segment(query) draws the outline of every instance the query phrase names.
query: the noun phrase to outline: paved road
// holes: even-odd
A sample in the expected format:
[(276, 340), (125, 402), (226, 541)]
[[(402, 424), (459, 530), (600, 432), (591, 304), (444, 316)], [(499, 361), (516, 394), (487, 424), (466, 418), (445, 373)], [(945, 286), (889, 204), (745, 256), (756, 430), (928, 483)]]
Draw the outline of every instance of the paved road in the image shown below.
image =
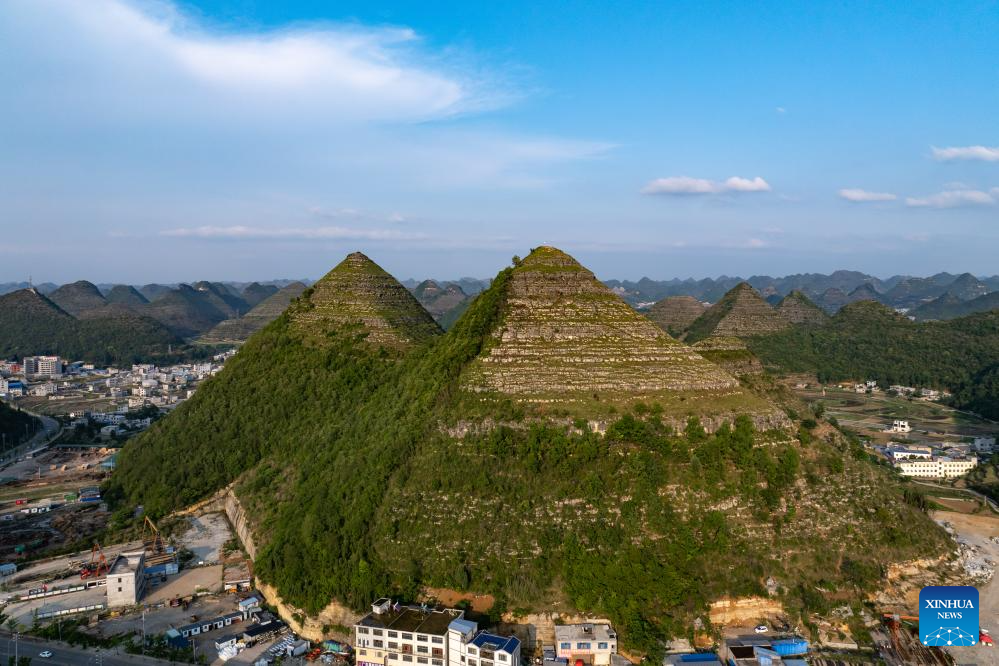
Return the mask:
[[(17, 655), (31, 657), (33, 664), (46, 664), (54, 666), (127, 666), (131, 664), (143, 664), (149, 666), (161, 666), (173, 662), (128, 654), (123, 651), (119, 654), (114, 649), (108, 650), (83, 649), (54, 641), (49, 641), (23, 636), (17, 641)], [(0, 654), (5, 664), (8, 656), (14, 656), (15, 652), (14, 642), (9, 634), (3, 633), (0, 637)], [(53, 654), (52, 658), (43, 659), (38, 656), (43, 650), (50, 650)]]
[(42, 427), (29, 441), (22, 444), (8, 453), (0, 460), (5, 466), (26, 453), (32, 451), (53, 441), (61, 434), (62, 427), (59, 421), (51, 417), (24, 410), (22, 410), (39, 418), (42, 423)]
[(940, 490), (955, 492), (966, 492), (975, 496), (987, 503), (994, 511), (999, 512), (999, 504), (998, 504), (990, 498), (974, 490), (967, 488), (954, 488), (947, 486), (943, 486), (928, 482), (914, 480), (914, 483)]

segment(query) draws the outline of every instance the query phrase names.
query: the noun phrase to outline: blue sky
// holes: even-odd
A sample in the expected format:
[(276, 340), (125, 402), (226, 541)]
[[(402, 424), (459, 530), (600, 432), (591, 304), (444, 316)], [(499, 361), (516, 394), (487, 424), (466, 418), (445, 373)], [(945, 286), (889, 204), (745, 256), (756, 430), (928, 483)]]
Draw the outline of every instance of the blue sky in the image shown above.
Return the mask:
[(515, 255), (543, 242), (564, 247), (604, 278), (781, 274), (849, 268), (875, 273), (998, 272), (999, 228), (999, 2), (671, 3), (268, 2), (249, 0), (8, 0), (0, 4), (0, 85), (7, 93), (0, 108), (0, 280), (165, 281), (319, 276), (351, 250), (362, 249), (399, 277), (490, 276)]

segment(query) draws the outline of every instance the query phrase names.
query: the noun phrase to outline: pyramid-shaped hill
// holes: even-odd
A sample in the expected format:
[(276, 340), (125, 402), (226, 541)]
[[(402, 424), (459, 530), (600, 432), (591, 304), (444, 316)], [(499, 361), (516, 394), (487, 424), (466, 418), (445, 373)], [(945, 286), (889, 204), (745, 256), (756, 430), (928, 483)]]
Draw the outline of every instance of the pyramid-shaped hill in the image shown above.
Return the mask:
[(251, 335), (279, 317), (289, 306), (293, 300), (299, 297), (306, 288), (302, 282), (293, 282), (279, 290), (259, 303), (243, 317), (225, 320), (221, 322), (201, 337), (200, 341), (205, 343), (242, 342), (248, 339)]
[(554, 405), (584, 417), (596, 416), (608, 408), (637, 402), (658, 403), (670, 411), (709, 413), (734, 411), (773, 412), (765, 402), (741, 388), (737, 380), (636, 312), (570, 256), (552, 247), (539, 247), (515, 267), (501, 286), (504, 298), (484, 352), (466, 368), (462, 386), (487, 403), (489, 397), (514, 400), (523, 404)]
[(107, 302), (113, 304), (120, 304), (130, 306), (140, 306), (149, 303), (148, 299), (133, 287), (129, 285), (115, 285), (106, 295)]
[(388, 349), (403, 350), (439, 335), (442, 331), (432, 317), (403, 285), (364, 254), (356, 252), (351, 254), (303, 294), (289, 314), (297, 329), (313, 340), (321, 340), (329, 332), (349, 324), (360, 325), (369, 343)]
[(813, 302), (802, 292), (798, 290), (793, 290), (778, 303), (777, 310), (786, 320), (794, 324), (817, 325), (822, 325), (829, 321), (829, 316), (817, 305)]
[(705, 313), (706, 307), (702, 302), (691, 296), (669, 296), (652, 305), (647, 314), (648, 318), (673, 336), (678, 337), (697, 319)]
[(743, 282), (729, 291), (690, 326), (684, 340), (691, 343), (713, 336), (733, 336), (740, 337), (764, 334), (778, 331), (789, 326), (789, 322), (760, 296), (748, 283)]
[(5, 358), (25, 356), (57, 349), (61, 340), (67, 335), (71, 335), (75, 325), (74, 318), (36, 290), (31, 288), (19, 290), (0, 296), (0, 356)]
[(90, 282), (83, 280), (63, 285), (49, 295), (49, 299), (70, 315), (76, 316), (86, 311), (101, 308), (107, 305), (107, 301), (96, 286)]
[(253, 282), (245, 287), (240, 294), (244, 302), (252, 308), (279, 292), (279, 288), (273, 285), (263, 285), (257, 282)]

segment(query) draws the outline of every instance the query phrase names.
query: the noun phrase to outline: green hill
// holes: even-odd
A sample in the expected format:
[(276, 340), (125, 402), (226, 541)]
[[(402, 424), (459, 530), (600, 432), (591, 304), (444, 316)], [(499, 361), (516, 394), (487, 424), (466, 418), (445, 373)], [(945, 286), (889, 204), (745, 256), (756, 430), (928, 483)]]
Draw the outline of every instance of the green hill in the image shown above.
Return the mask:
[(999, 312), (979, 314), (946, 322), (915, 322), (874, 301), (860, 301), (844, 306), (824, 327), (797, 327), (771, 334), (748, 338), (748, 347), (759, 357), (766, 367), (778, 372), (815, 372), (821, 381), (856, 379), (876, 379), (882, 384), (902, 384), (953, 389), (963, 385), (973, 374), (986, 366), (999, 361)]
[(142, 294), (133, 287), (129, 285), (115, 285), (106, 295), (107, 303), (131, 306), (142, 306), (149, 302)]
[(187, 338), (206, 332), (220, 322), (234, 315), (236, 310), (231, 308), (219, 297), (206, 290), (198, 290), (189, 285), (181, 284), (178, 288), (167, 291), (142, 308), (143, 313), (157, 320), (177, 335)]
[(242, 342), (280, 316), (295, 298), (299, 297), (307, 287), (300, 282), (293, 282), (259, 303), (244, 316), (238, 318), (224, 320), (198, 339), (202, 342), (214, 343), (225, 342)]
[(252, 308), (271, 297), (279, 291), (278, 287), (271, 285), (262, 285), (258, 282), (254, 282), (242, 289), (241, 297), (246, 304)]
[(49, 294), (48, 298), (65, 312), (75, 317), (86, 311), (103, 307), (107, 305), (107, 301), (95, 284), (82, 280), (69, 284), (63, 285)]
[(740, 337), (778, 331), (791, 325), (746, 282), (742, 282), (729, 291), (689, 326), (684, 338), (689, 344), (713, 336), (731, 336)]
[(72, 360), (84, 360), (101, 364), (112, 363), (130, 363), (140, 360), (165, 359), (175, 345), (178, 352), (182, 341), (154, 320), (136, 313), (125, 305), (109, 305), (85, 311), (78, 320), (63, 311), (51, 301), (34, 290), (24, 289), (0, 297), (0, 357), (19, 357), (38, 354), (56, 354)]
[(706, 308), (700, 301), (690, 296), (669, 296), (652, 305), (647, 314), (647, 317), (674, 337), (680, 337), (685, 330), (695, 321), (705, 313)]
[(768, 576), (781, 581), (783, 604), (793, 613), (830, 610), (818, 587), (836, 595), (836, 605), (862, 599), (890, 562), (938, 554), (946, 548), (944, 535), (884, 473), (842, 442), (756, 429), (746, 415), (713, 421), (710, 435), (695, 417), (672, 429), (663, 417), (684, 414), (680, 398), (713, 391), (720, 402), (731, 391), (749, 408), (769, 407), (765, 400), (744, 394), (732, 377), (673, 340), (596, 282), (590, 272), (554, 248), (539, 248), (512, 268), (504, 269), (446, 334), (410, 335), (415, 320), (432, 333), (396, 290), (403, 288), (363, 256), (352, 255), (281, 316), (249, 339), (219, 375), (205, 382), (192, 399), (124, 446), (105, 496), (118, 507), (141, 503), (154, 518), (232, 484), (246, 511), (258, 551), (254, 572), (277, 588), (285, 601), (314, 614), (334, 598), (361, 609), (381, 594), (413, 599), (424, 584), (496, 595), (494, 610), (546, 608), (556, 598), (583, 612), (610, 616), (628, 647), (656, 652), (661, 639), (686, 634), (710, 602), (724, 595), (763, 594)]
[(965, 316), (970, 314), (995, 310), (999, 310), (999, 292), (993, 292), (968, 300), (962, 300), (949, 291), (941, 296), (912, 310), (908, 313), (919, 321), (940, 320), (947, 320)]
[(291, 318), (298, 329), (314, 340), (322, 337), (346, 324), (362, 323), (369, 343), (389, 349), (403, 350), (442, 333), (440, 327), (409, 291), (362, 253), (356, 252), (348, 256), (325, 276), (304, 292), (300, 305), (291, 311)]
[(778, 302), (776, 310), (788, 321), (795, 324), (822, 325), (828, 322), (829, 318), (826, 312), (808, 298), (805, 294), (798, 290), (794, 290)]

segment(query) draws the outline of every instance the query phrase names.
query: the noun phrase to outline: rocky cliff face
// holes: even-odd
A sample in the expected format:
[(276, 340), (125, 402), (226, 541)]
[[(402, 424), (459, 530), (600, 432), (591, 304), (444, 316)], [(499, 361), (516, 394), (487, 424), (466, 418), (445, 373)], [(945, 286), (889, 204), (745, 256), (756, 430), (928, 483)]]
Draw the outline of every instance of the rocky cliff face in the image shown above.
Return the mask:
[(314, 340), (320, 340), (329, 331), (350, 324), (359, 324), (367, 334), (368, 343), (390, 349), (401, 350), (422, 342), (442, 332), (439, 326), (408, 290), (364, 254), (356, 252), (349, 255), (325, 276), (305, 292), (290, 314), (298, 329)]
[(690, 325), (685, 340), (689, 342), (695, 342), (711, 336), (734, 336), (739, 337), (770, 333), (787, 327), (791, 324), (762, 298), (749, 284), (744, 282), (735, 287)]
[(671, 296), (656, 302), (651, 308), (647, 315), (650, 320), (675, 337), (679, 337), (682, 332), (699, 317), (705, 313), (706, 307), (703, 303), (691, 296)]
[(782, 299), (777, 307), (777, 312), (792, 324), (821, 325), (829, 320), (828, 315), (804, 294), (795, 289)]
[(507, 287), (502, 314), (492, 334), (491, 345), (467, 370), (463, 386), (476, 393), (512, 396), (520, 402), (583, 406), (591, 402), (627, 403), (640, 400), (663, 403), (686, 402), (686, 395), (703, 394), (746, 396), (732, 376), (703, 358), (691, 348), (669, 337), (660, 328), (634, 311), (573, 258), (554, 248), (538, 247), (514, 269)]

